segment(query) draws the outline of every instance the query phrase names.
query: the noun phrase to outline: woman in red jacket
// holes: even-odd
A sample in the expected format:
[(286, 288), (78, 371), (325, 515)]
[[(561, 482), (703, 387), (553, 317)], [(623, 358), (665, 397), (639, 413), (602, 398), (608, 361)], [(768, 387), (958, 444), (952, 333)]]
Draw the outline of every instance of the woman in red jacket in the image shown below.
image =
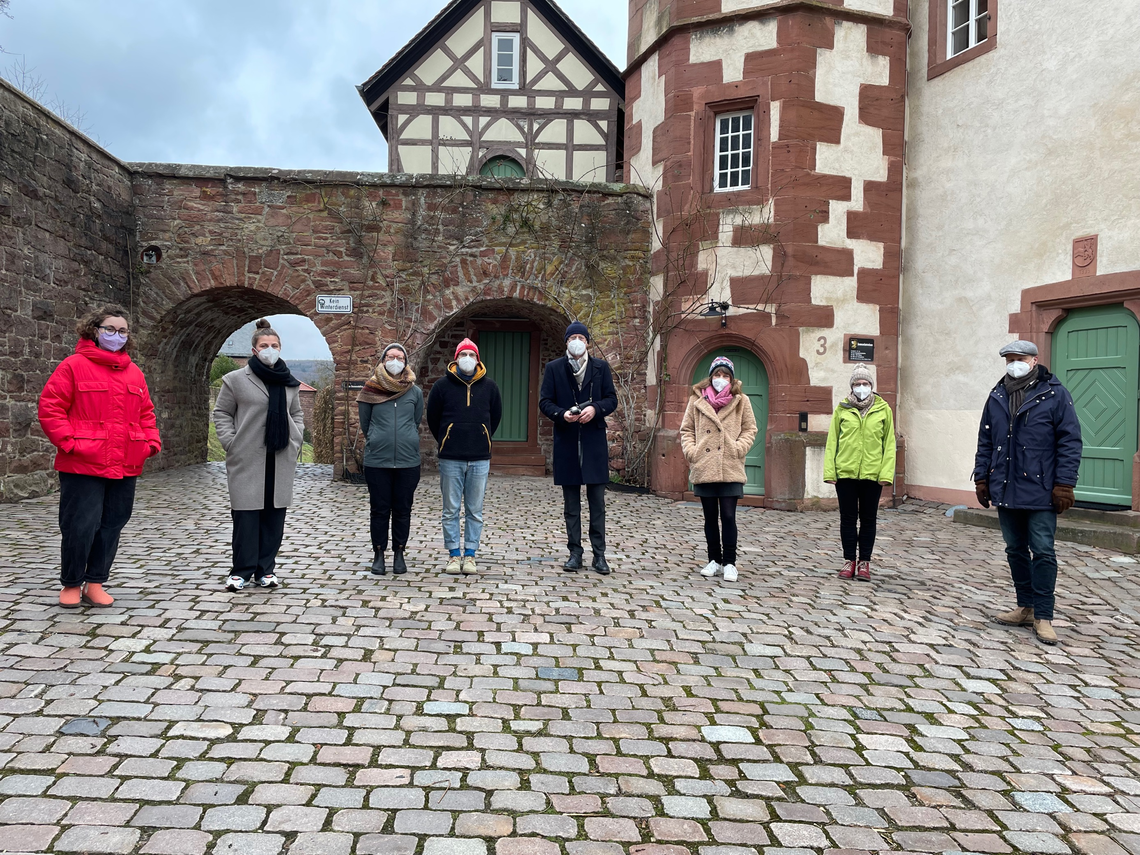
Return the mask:
[(117, 550), (120, 533), (132, 514), (136, 480), (146, 459), (160, 451), (161, 444), (153, 406), (143, 374), (128, 355), (130, 338), (126, 313), (118, 306), (107, 306), (82, 318), (77, 328), (79, 338), (75, 354), (64, 359), (49, 379), (39, 399), (39, 421), (46, 435), (58, 450), (54, 466), (60, 477), (61, 583), (60, 606), (77, 608), (82, 600), (96, 606), (110, 606), (114, 599), (103, 589)]

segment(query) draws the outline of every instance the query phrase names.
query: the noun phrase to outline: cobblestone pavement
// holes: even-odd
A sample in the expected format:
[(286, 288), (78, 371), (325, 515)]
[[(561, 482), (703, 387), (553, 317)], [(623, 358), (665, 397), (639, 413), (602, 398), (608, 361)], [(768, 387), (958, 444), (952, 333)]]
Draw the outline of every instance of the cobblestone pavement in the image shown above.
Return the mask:
[(368, 553), (366, 495), (361, 487), (332, 482), (323, 467), (303, 467), (280, 566), (282, 590), (226, 593), (229, 527), (223, 471), (215, 464), (145, 477), (112, 579), (116, 608), (67, 612), (57, 608), (55, 499), (0, 507), (0, 534), (10, 561), (0, 591), (0, 851), (365, 855), (791, 855), (827, 851), (1140, 854), (1139, 564), (1109, 551), (1062, 543), (1058, 621), (1063, 647), (1040, 647), (1028, 629), (998, 628), (988, 616), (1012, 604), (997, 533), (955, 525), (929, 508), (882, 514), (879, 564), (872, 586), (838, 580), (835, 515), (741, 510), (741, 579), (733, 584), (703, 579), (699, 508), (642, 495), (609, 494), (612, 577), (563, 574), (560, 496), (544, 479), (491, 478), (479, 577), (441, 577), (436, 477), (426, 474), (417, 497), (409, 575), (376, 580), (364, 573)]

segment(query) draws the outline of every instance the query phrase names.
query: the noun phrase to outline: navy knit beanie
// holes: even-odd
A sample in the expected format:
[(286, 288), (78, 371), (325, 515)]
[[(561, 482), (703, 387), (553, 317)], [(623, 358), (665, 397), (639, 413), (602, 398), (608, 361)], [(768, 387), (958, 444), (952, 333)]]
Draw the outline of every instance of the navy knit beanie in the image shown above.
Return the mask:
[(564, 341), (568, 341), (572, 335), (583, 335), (588, 342), (590, 339), (590, 335), (586, 326), (582, 323), (578, 321), (573, 321), (567, 328), (565, 334)]

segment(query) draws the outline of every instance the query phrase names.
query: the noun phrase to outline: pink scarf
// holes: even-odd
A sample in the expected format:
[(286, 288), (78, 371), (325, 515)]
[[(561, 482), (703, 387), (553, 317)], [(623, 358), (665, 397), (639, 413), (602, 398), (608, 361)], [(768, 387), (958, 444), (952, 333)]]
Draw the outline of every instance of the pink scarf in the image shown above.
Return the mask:
[(717, 413), (732, 400), (731, 382), (718, 394), (711, 384), (703, 390), (703, 397), (709, 402)]

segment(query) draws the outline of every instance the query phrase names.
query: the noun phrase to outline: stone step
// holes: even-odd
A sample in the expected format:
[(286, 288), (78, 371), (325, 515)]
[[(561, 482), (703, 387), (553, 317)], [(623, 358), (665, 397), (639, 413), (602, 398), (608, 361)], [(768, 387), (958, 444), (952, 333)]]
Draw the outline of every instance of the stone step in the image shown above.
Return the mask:
[[(1070, 516), (1070, 511), (1059, 517), (1056, 533), (1057, 540), (1111, 549), (1130, 554), (1140, 554), (1140, 529), (1130, 521), (1122, 524), (1108, 524), (1090, 521), (1082, 516)], [(1000, 528), (996, 509), (958, 509), (953, 516), (953, 520), (958, 523), (996, 529)], [(1111, 512), (1083, 511), (1086, 513), (1116, 515)]]
[(1098, 524), (1135, 528), (1140, 530), (1140, 512), (1130, 511), (1108, 511), (1075, 507), (1064, 513), (1064, 518)]

